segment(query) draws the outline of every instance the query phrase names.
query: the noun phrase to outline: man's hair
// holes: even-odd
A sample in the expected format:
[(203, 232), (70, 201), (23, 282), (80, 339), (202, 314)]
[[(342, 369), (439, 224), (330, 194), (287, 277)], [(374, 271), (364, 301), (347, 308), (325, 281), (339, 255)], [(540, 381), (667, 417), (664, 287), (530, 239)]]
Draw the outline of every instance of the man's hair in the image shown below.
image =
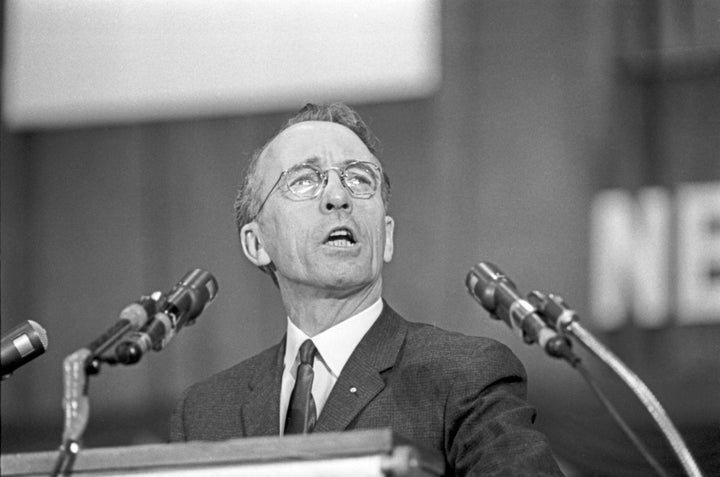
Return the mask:
[[(236, 223), (239, 234), (243, 226), (255, 218), (263, 198), (259, 194), (262, 182), (257, 173), (259, 158), (269, 145), (278, 135), (291, 126), (306, 121), (322, 121), (333, 122), (344, 126), (353, 131), (362, 141), (373, 155), (379, 160), (377, 153), (379, 142), (357, 112), (345, 104), (337, 103), (322, 105), (308, 103), (301, 110), (288, 120), (272, 138), (252, 154), (243, 179), (239, 187), (235, 202)], [(382, 198), (386, 211), (389, 205), (390, 185), (388, 175), (383, 170), (383, 177), (381, 191)]]

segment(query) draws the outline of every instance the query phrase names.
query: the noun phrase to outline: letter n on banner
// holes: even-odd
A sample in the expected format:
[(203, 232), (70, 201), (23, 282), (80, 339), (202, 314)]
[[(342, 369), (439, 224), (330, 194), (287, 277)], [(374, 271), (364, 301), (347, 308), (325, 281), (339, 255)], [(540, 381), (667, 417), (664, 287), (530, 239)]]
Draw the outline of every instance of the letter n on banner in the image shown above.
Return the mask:
[(594, 323), (601, 329), (609, 330), (621, 328), (631, 319), (639, 326), (648, 328), (663, 326), (668, 318), (669, 299), (670, 201), (667, 192), (660, 188), (643, 189), (635, 196), (625, 190), (610, 190), (601, 192), (594, 200), (591, 219), (590, 295), (591, 311)]

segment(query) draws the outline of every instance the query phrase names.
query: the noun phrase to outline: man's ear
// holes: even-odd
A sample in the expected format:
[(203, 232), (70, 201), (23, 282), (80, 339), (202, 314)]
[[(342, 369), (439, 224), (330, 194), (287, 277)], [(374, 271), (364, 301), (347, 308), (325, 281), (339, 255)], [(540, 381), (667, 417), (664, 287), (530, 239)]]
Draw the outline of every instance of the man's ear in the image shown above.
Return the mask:
[(240, 231), (240, 238), (244, 254), (254, 265), (261, 267), (269, 265), (272, 262), (270, 258), (262, 244), (259, 232), (259, 225), (254, 221), (243, 226)]
[(394, 250), (394, 222), (393, 218), (389, 216), (385, 216), (385, 245), (383, 255), (384, 262), (389, 263), (392, 258)]

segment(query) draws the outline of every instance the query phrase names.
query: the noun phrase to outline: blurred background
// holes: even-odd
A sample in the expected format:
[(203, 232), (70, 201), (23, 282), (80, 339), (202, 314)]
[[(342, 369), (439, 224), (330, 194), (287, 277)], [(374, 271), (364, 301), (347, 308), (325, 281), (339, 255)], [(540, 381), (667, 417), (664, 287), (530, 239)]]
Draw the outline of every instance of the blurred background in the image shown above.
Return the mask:
[[(61, 360), (111, 327), (122, 307), (155, 290), (168, 291), (190, 268), (211, 270), (221, 286), (215, 302), (162, 352), (149, 354), (133, 367), (105, 367), (89, 380), (90, 416), (84, 447), (119, 446), (164, 442), (173, 403), (185, 387), (277, 343), (284, 332), (285, 315), (272, 282), (243, 258), (234, 226), (233, 200), (247, 157), (305, 102), (343, 101), (357, 108), (383, 143), (380, 157), (394, 186), (389, 212), (396, 220), (395, 257), (385, 270), (386, 298), (404, 317), (473, 335), (488, 335), (510, 345), (528, 369), (530, 401), (539, 408), (538, 421), (568, 475), (652, 475), (652, 470), (623, 434), (574, 369), (521, 342), (503, 323), (492, 320), (465, 291), (465, 275), (477, 261), (493, 261), (526, 293), (534, 289), (561, 294), (588, 328), (654, 391), (707, 475), (720, 475), (720, 1), (716, 0), (382, 1), (57, 1), (5, 1), (3, 11), (1, 212), (2, 334), (30, 318), (48, 329), (49, 350), (2, 382), (2, 453), (56, 450), (63, 430)], [(673, 454), (645, 409), (606, 368), (576, 345), (588, 369), (671, 475), (681, 471)]]

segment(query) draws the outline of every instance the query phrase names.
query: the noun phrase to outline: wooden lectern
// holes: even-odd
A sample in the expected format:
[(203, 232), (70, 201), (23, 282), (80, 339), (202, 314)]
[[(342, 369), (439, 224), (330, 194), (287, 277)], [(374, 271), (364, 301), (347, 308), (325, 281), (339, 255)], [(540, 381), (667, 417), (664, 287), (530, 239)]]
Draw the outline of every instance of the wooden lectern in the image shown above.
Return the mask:
[[(389, 429), (356, 431), (341, 433), (321, 433), (304, 436), (268, 437), (237, 439), (219, 442), (196, 442), (105, 448), (81, 449), (72, 468), (72, 475), (133, 476), (173, 476), (212, 477), (237, 476), (270, 477), (289, 475), (293, 477), (314, 476), (441, 476), (444, 471), (444, 459), (437, 451), (425, 449), (395, 435)], [(58, 452), (48, 452), (10, 454), (1, 456), (1, 473), (3, 477), (20, 476), (49, 476), (53, 470)]]

